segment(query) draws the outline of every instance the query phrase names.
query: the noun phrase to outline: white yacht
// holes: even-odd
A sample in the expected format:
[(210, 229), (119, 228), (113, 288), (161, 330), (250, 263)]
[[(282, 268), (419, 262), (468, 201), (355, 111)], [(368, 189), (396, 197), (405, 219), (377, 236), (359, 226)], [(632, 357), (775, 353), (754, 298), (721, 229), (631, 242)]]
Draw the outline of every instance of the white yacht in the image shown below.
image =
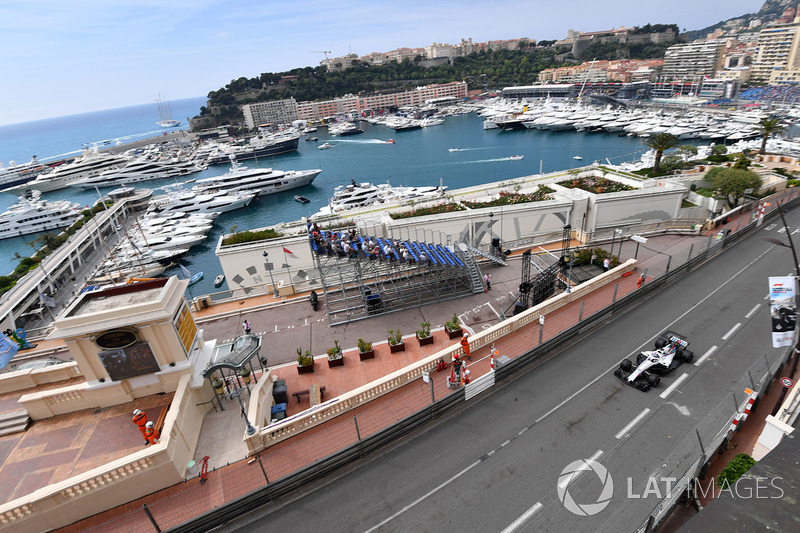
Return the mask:
[(197, 162), (176, 160), (164, 161), (155, 161), (144, 157), (131, 162), (124, 167), (105, 171), (97, 176), (75, 184), (85, 189), (90, 189), (96, 187), (115, 187), (121, 185), (127, 185), (143, 181), (183, 176), (203, 170), (207, 168), (205, 164)]
[(68, 226), (77, 220), (81, 215), (80, 205), (66, 200), (48, 201), (39, 199), (40, 194), (37, 190), (30, 194), (19, 198), (18, 202), (8, 208), (6, 212), (0, 214), (0, 239), (15, 237), (45, 231), (63, 228)]
[(234, 161), (231, 168), (227, 173), (217, 176), (197, 180), (192, 190), (198, 192), (205, 193), (210, 191), (223, 190), (234, 192), (253, 193), (259, 196), (272, 194), (305, 186), (310, 184), (322, 170), (318, 169), (295, 171), (283, 171), (270, 168), (248, 168)]
[(248, 206), (255, 197), (255, 193), (247, 193), (231, 192), (222, 190), (205, 194), (194, 191), (178, 190), (154, 198), (148, 208), (148, 213), (167, 213), (177, 211), (187, 213), (200, 213), (213, 212), (224, 213)]
[(118, 155), (103, 154), (93, 150), (84, 150), (83, 154), (70, 163), (56, 167), (54, 170), (40, 175), (35, 179), (26, 183), (5, 189), (4, 192), (21, 191), (26, 189), (37, 190), (41, 192), (47, 192), (61, 189), (96, 176), (107, 170), (121, 168), (129, 162), (128, 158)]
[(376, 185), (368, 182), (357, 183), (353, 179), (350, 184), (345, 186), (339, 185), (334, 191), (334, 195), (329, 201), (328, 205), (320, 209), (317, 215), (321, 216), (334, 214), (339, 212), (386, 202), (398, 202), (413, 199), (421, 199), (442, 196), (447, 187), (408, 187), (392, 186), (388, 183)]

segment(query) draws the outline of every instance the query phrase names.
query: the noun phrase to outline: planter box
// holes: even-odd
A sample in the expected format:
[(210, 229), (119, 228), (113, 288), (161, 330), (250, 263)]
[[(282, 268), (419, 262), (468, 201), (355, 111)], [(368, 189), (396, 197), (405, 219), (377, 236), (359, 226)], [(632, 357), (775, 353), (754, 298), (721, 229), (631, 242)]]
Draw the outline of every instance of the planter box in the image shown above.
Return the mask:
[(447, 332), (449, 339), (454, 339), (459, 338), (464, 335), (463, 334), (463, 328), (459, 328), (454, 330), (450, 330), (449, 328), (445, 328), (446, 333)]
[(336, 358), (332, 359), (328, 358), (328, 364), (329, 368), (340, 366), (344, 366), (344, 360), (342, 355), (339, 351), (339, 356)]
[(314, 363), (310, 364), (312, 365), (302, 366), (298, 365), (297, 368), (299, 374), (313, 373), (314, 371)]
[(374, 349), (369, 349), (371, 350), (365, 351), (363, 352), (359, 351), (359, 356), (361, 361), (363, 361), (369, 359), (373, 359), (375, 355), (374, 353)]
[(389, 344), (390, 349), (390, 353), (395, 353), (399, 352), (404, 351), (405, 347), (404, 342), (401, 342), (397, 344)]
[(421, 347), (422, 346), (432, 344), (433, 344), (433, 340), (434, 340), (432, 335), (425, 337), (421, 337), (417, 334), (416, 336), (418, 341)]

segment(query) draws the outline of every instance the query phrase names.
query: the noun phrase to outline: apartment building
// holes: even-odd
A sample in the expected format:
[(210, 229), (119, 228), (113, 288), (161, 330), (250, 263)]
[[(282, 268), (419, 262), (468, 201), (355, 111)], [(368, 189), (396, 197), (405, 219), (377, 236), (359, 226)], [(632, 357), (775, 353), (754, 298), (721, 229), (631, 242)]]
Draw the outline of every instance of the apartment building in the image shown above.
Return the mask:
[(242, 109), (247, 127), (253, 129), (262, 124), (270, 123), (283, 124), (288, 124), (298, 119), (297, 108), (297, 104), (294, 98), (289, 99), (263, 102), (243, 105)]
[(774, 73), (784, 70), (795, 70), (800, 68), (800, 54), (797, 53), (800, 46), (800, 24), (795, 24), (767, 27), (759, 33), (755, 58), (751, 67), (751, 81), (769, 81)]
[(325, 118), (344, 114), (361, 113), (368, 110), (373, 110), (395, 108), (406, 106), (421, 106), (432, 100), (441, 99), (455, 99), (460, 100), (467, 97), (468, 91), (467, 83), (463, 81), (417, 87), (413, 90), (395, 93), (356, 96), (352, 95), (328, 101), (312, 102), (302, 102), (297, 105), (297, 117), (301, 120), (314, 121)]
[(714, 77), (717, 71), (723, 67), (723, 53), (726, 43), (722, 41), (696, 41), (692, 43), (674, 45), (665, 50), (664, 64), (661, 73), (668, 78), (677, 79), (700, 76)]

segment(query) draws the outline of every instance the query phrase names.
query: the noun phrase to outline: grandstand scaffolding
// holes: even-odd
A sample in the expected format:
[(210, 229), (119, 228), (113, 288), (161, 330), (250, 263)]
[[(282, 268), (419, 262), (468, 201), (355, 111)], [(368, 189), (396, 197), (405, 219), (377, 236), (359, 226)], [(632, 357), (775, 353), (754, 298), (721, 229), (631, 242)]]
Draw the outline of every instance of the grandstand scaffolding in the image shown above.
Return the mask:
[(474, 258), (463, 243), (456, 243), (452, 249), (445, 245), (370, 236), (360, 236), (347, 232), (332, 232), (323, 230), (310, 237), (310, 244), (320, 276), (329, 325), (337, 325), (441, 301), (483, 292), (482, 275)]

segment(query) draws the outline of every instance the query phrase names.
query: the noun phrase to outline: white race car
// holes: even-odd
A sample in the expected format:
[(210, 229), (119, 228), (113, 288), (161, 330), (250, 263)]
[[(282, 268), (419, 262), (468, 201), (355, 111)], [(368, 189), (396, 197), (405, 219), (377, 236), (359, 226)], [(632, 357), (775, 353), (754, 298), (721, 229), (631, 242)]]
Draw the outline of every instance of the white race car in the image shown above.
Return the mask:
[(642, 352), (637, 356), (636, 365), (629, 359), (624, 359), (614, 374), (625, 383), (642, 391), (646, 391), (659, 385), (661, 375), (665, 375), (684, 363), (690, 363), (693, 359), (693, 352), (686, 349), (688, 342), (683, 336), (671, 331), (666, 331), (655, 340), (655, 350)]

